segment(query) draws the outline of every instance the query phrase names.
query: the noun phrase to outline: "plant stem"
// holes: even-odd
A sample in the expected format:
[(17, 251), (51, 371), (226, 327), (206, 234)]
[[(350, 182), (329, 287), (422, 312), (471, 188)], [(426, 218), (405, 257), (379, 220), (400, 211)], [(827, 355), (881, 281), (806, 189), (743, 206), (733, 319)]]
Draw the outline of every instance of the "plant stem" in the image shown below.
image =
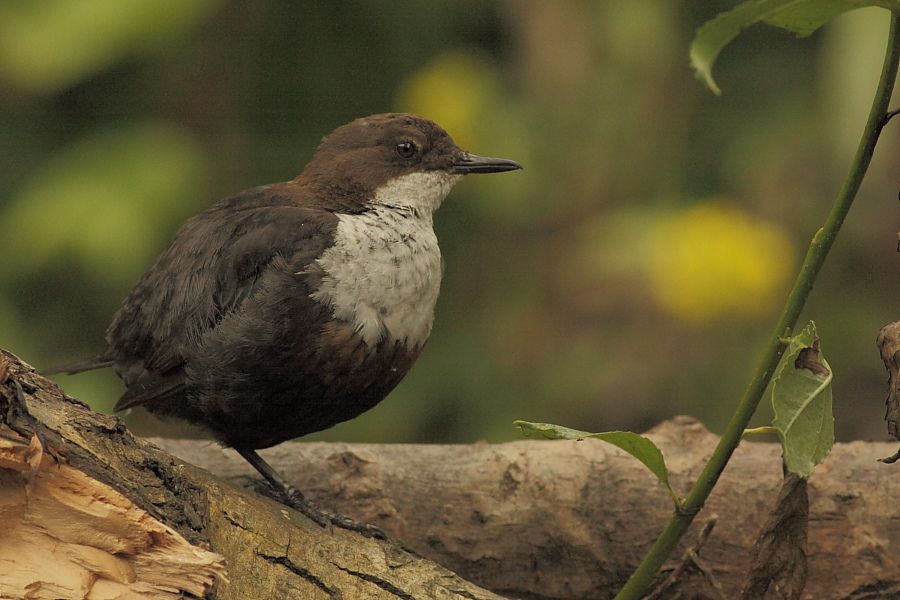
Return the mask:
[(656, 573), (671, 553), (704, 504), (724, 469), (757, 407), (786, 347), (784, 339), (790, 336), (802, 310), (816, 278), (853, 202), (870, 162), (878, 137), (887, 119), (887, 111), (897, 73), (900, 54), (900, 15), (892, 14), (888, 43), (880, 80), (870, 112), (849, 172), (824, 225), (813, 237), (802, 265), (768, 345), (753, 378), (705, 468), (691, 489), (682, 506), (678, 508), (642, 562), (614, 600), (639, 600), (650, 585)]

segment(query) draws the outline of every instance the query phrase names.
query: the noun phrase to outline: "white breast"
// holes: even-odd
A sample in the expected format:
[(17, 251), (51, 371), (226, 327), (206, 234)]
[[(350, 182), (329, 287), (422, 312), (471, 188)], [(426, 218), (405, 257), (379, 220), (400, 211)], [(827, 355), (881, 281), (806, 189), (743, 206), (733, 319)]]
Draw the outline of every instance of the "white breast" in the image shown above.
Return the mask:
[(427, 340), (432, 327), (434, 307), (438, 297), (442, 272), (441, 255), (433, 228), (432, 214), (459, 177), (440, 173), (418, 173), (395, 179), (377, 191), (370, 210), (362, 214), (339, 214), (334, 244), (316, 262), (326, 272), (320, 287), (311, 297), (331, 307), (335, 318), (350, 322), (368, 346), (373, 348), (384, 339), (400, 341), (410, 348), (421, 346)]

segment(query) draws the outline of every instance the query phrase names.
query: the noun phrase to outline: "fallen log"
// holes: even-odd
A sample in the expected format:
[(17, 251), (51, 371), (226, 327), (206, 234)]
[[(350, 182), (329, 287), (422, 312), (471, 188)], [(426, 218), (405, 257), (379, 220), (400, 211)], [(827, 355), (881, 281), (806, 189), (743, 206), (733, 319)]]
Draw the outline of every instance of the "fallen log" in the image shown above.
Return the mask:
[[(60, 461), (120, 493), (194, 546), (224, 557), (224, 571), (208, 595), (219, 598), (498, 598), (486, 589), (506, 597), (527, 599), (610, 598), (636, 565), (673, 509), (668, 493), (636, 461), (615, 448), (596, 441), (450, 445), (398, 445), (289, 443), (261, 452), (291, 482), (323, 506), (378, 526), (416, 552), (347, 532), (323, 530), (300, 515), (256, 494), (257, 478), (234, 452), (205, 441), (153, 439), (153, 444), (133, 438), (116, 418), (92, 413), (9, 355), (10, 376), (0, 387), (0, 416), (26, 445), (29, 432), (36, 432), (48, 454), (61, 454)], [(891, 443), (840, 443), (810, 479), (809, 572), (803, 598), (856, 600), (900, 597), (900, 481), (893, 467), (876, 461), (893, 450)], [(750, 562), (750, 549), (778, 493), (782, 477), (779, 445), (747, 441), (740, 447), (696, 523), (718, 516), (715, 527), (699, 551), (707, 572), (681, 584), (682, 593), (703, 593), (712, 577), (728, 598), (738, 596)], [(660, 425), (648, 434), (665, 452), (675, 489), (685, 491), (718, 439), (693, 419), (681, 417)], [(16, 405), (14, 380), (22, 384), (26, 413)], [(3, 572), (0, 567), (0, 596), (7, 597)], [(696, 534), (687, 534), (685, 546), (694, 545)]]
[(300, 514), (258, 494), (237, 489), (204, 470), (184, 463), (145, 441), (134, 437), (116, 417), (95, 413), (5, 351), (0, 356), (0, 524), (0, 598), (85, 598), (94, 599), (136, 598), (298, 599), (406, 599), (431, 598), (495, 600), (500, 597), (465, 581), (441, 566), (407, 551), (394, 542), (366, 537), (346, 530), (324, 529)]

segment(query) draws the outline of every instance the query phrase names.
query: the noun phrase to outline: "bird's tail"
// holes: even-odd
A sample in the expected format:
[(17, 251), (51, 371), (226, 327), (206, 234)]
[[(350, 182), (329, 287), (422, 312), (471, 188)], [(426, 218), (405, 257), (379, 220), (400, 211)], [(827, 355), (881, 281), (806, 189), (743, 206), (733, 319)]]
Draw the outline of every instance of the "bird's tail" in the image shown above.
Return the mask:
[(103, 355), (101, 355), (91, 359), (57, 366), (38, 371), (42, 375), (51, 375), (63, 373), (70, 374), (75, 374), (91, 370), (112, 366), (114, 360)]

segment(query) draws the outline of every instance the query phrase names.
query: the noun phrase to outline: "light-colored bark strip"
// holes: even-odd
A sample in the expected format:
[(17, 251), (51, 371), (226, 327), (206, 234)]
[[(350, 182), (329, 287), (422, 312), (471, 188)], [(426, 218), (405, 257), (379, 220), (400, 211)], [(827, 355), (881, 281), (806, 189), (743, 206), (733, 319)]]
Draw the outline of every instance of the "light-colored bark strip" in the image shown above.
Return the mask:
[(0, 433), (0, 595), (15, 598), (89, 598), (93, 600), (135, 599), (178, 600), (185, 593), (201, 596), (225, 570), (223, 557), (189, 543), (174, 530), (153, 518), (117, 491), (76, 469), (45, 454), (36, 436), (29, 443), (9, 430)]

